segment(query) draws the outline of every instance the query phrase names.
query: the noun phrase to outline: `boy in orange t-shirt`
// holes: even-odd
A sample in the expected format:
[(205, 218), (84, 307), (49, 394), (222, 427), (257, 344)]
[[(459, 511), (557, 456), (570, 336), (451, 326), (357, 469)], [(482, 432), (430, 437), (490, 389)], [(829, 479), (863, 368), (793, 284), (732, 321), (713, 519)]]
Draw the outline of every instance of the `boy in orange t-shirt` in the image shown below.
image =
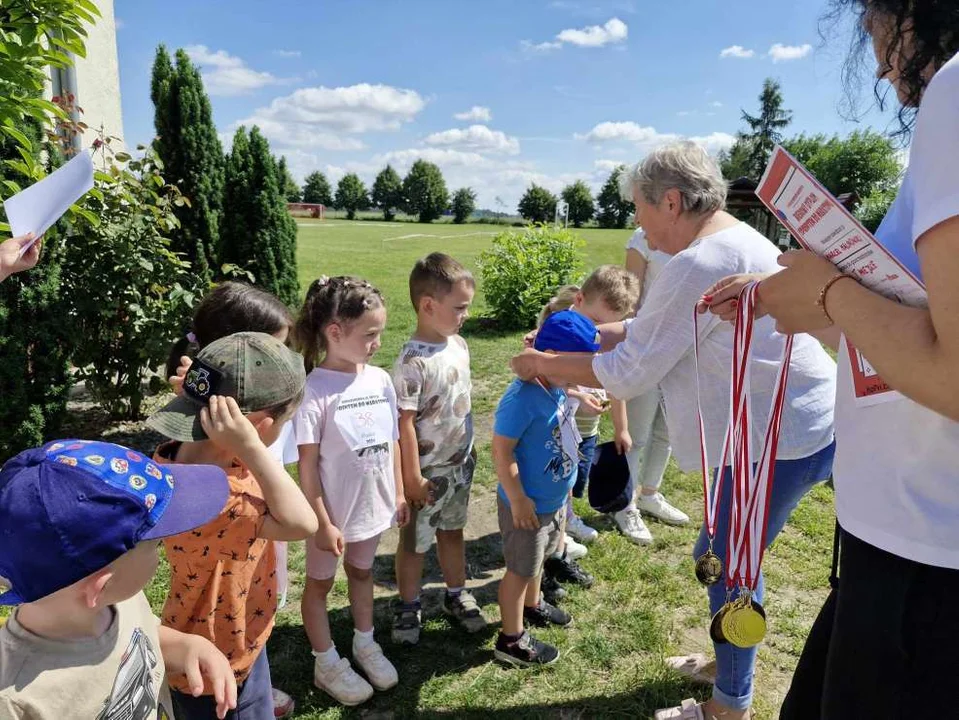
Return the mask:
[[(251, 717), (273, 718), (271, 682), (265, 645), (272, 630), (277, 603), (275, 553), (270, 540), (300, 540), (317, 532), (317, 518), (301, 491), (268, 449), (303, 397), (305, 374), (302, 358), (273, 337), (262, 333), (237, 333), (211, 343), (200, 352), (183, 382), (183, 393), (147, 420), (149, 425), (175, 441), (157, 448), (156, 460), (162, 462), (214, 464), (226, 469), (231, 490), (223, 511), (216, 519), (196, 530), (164, 541), (171, 566), (171, 585), (161, 620), (164, 625), (211, 639), (231, 663), (238, 685), (237, 709)], [(211, 718), (211, 695), (192, 697), (183, 677), (170, 677), (178, 719)]]

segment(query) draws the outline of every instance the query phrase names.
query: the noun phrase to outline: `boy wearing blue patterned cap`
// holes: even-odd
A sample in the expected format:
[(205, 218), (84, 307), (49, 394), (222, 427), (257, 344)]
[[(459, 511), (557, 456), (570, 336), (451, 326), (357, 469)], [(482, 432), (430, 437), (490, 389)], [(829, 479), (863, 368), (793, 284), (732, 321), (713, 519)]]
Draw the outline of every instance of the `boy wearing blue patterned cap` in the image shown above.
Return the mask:
[[(518, 666), (539, 666), (554, 663), (560, 654), (556, 648), (538, 640), (524, 630), (524, 622), (540, 627), (569, 625), (572, 620), (568, 613), (544, 601), (541, 596), (540, 587), (544, 562), (557, 548), (565, 522), (565, 503), (577, 474), (579, 437), (572, 409), (563, 388), (552, 386), (544, 378), (530, 382), (515, 380), (504, 393), (496, 411), (492, 447), (494, 464), (498, 479), (498, 515), (507, 572), (498, 588), (502, 627), (493, 653), (499, 661)], [(599, 348), (597, 327), (589, 318), (571, 310), (552, 314), (540, 327), (534, 345), (537, 350), (556, 353), (596, 353)]]
[(199, 692), (205, 680), (216, 688), (219, 718), (236, 705), (236, 686), (228, 660), (208, 640), (160, 627), (142, 591), (157, 569), (159, 540), (200, 526), (219, 514), (227, 497), (227, 478), (221, 469), (210, 466), (161, 467), (139, 453), (111, 443), (65, 439), (19, 453), (0, 469), (0, 604), (18, 606), (0, 632), (0, 717), (37, 720), (71, 718), (166, 720), (173, 717), (165, 672), (185, 672)]

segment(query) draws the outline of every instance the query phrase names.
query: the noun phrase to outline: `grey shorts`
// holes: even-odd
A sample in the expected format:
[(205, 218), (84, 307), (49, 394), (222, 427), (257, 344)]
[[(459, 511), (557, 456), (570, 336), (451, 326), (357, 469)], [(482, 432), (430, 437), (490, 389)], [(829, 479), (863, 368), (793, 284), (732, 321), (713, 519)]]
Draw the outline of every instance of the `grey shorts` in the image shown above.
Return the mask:
[(553, 513), (537, 515), (540, 527), (536, 530), (515, 529), (510, 508), (497, 493), (498, 521), (503, 543), (503, 550), (506, 569), (521, 577), (532, 578), (540, 575), (546, 558), (557, 551), (561, 533), (565, 525), (565, 506)]
[(475, 464), (474, 458), (470, 455), (462, 465), (441, 467), (424, 471), (423, 475), (430, 483), (430, 491), (433, 502), (419, 510), (411, 508), (411, 520), (400, 532), (402, 546), (405, 551), (421, 554), (426, 553), (432, 545), (438, 530), (448, 531), (462, 530), (466, 525)]

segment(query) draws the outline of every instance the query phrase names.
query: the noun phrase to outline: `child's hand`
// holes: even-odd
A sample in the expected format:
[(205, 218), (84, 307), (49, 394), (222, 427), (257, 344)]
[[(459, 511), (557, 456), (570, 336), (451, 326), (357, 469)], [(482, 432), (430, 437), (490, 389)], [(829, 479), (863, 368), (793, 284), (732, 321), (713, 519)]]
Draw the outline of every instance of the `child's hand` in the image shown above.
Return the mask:
[(525, 348), (533, 348), (536, 336), (537, 336), (537, 330), (532, 330), (524, 336), (523, 341)]
[(399, 495), (398, 494), (396, 502), (396, 515), (395, 515), (397, 527), (402, 528), (406, 526), (410, 522), (411, 516), (410, 506), (405, 496)]
[(178, 658), (180, 670), (185, 674), (193, 696), (196, 697), (202, 694), (204, 687), (204, 677), (211, 687), (217, 706), (216, 714), (219, 719), (225, 718), (228, 711), (237, 708), (237, 687), (235, 677), (229, 662), (220, 650), (207, 639), (197, 635), (187, 635), (182, 644), (182, 655)]
[(535, 503), (525, 494), (520, 497), (515, 499), (510, 499), (510, 506), (514, 527), (518, 529), (531, 530), (537, 530), (540, 526), (536, 511)]
[(168, 381), (176, 395), (182, 394), (183, 384), (187, 373), (192, 365), (192, 359), (187, 356), (181, 356), (179, 360), (179, 364), (174, 375), (168, 378)]
[(256, 429), (240, 409), (234, 397), (211, 396), (207, 407), (201, 410), (201, 425), (210, 439), (220, 446), (231, 450), (244, 463), (251, 453), (264, 447)]
[(42, 238), (38, 240), (21, 256), (21, 250), (35, 239), (34, 233), (29, 233), (25, 235), (7, 239), (0, 243), (0, 282), (15, 273), (33, 268), (38, 262), (42, 246)]
[(406, 499), (409, 505), (419, 510), (428, 505), (432, 505), (436, 499), (434, 495), (432, 484), (426, 479), (421, 476), (411, 484), (414, 486), (406, 490)]
[(314, 543), (318, 550), (332, 553), (337, 557), (341, 556), (344, 550), (344, 540), (342, 532), (336, 526), (331, 523), (322, 524), (314, 536)]
[(614, 439), (614, 443), (618, 453), (621, 455), (629, 452), (632, 448), (632, 441), (631, 436), (627, 429), (624, 429), (616, 433)]
[(595, 417), (601, 415), (607, 410), (607, 406), (603, 403), (591, 393), (583, 393), (580, 398), (580, 409), (584, 415)]

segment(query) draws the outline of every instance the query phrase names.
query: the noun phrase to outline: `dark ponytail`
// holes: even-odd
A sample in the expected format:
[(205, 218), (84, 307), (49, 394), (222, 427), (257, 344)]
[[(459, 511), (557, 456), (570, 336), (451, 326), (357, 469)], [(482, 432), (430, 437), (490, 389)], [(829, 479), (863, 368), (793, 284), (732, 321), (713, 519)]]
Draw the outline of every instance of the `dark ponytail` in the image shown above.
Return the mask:
[(292, 329), (293, 317), (290, 311), (278, 298), (266, 291), (238, 282), (229, 281), (221, 283), (205, 296), (195, 311), (192, 321), (191, 338), (186, 334), (175, 342), (171, 348), (166, 370), (168, 377), (175, 374), (181, 356), (188, 354), (190, 348), (201, 349), (215, 340), (239, 332), (260, 332), (273, 335), (285, 329)]
[(380, 291), (363, 279), (350, 276), (327, 277), (322, 275), (311, 284), (294, 330), (296, 348), (304, 356), (307, 373), (319, 365), (327, 349), (324, 331), (331, 322), (347, 323), (361, 317), (366, 312), (383, 306), (383, 299)]

